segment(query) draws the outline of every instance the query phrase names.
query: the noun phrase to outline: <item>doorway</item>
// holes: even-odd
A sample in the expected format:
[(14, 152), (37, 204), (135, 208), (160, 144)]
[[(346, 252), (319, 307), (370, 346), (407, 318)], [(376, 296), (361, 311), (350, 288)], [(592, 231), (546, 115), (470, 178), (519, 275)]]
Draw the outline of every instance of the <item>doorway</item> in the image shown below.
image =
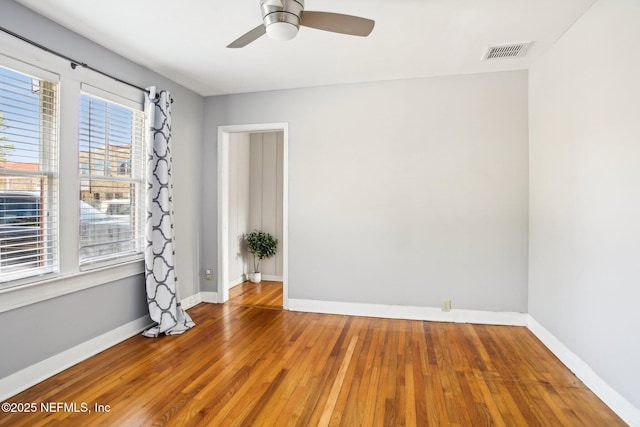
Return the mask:
[(242, 134), (262, 134), (278, 132), (282, 133), (282, 152), (280, 159), (282, 166), (282, 190), (281, 197), (277, 200), (282, 213), (282, 231), (278, 251), (281, 255), (282, 269), (282, 307), (288, 310), (288, 123), (283, 123), (223, 126), (218, 127), (218, 247), (218, 302), (223, 303), (229, 300), (231, 283), (229, 261), (231, 256), (236, 256), (236, 254), (230, 254), (230, 221), (229, 214), (230, 204), (235, 202), (231, 198), (230, 190), (233, 179), (230, 161), (231, 144)]

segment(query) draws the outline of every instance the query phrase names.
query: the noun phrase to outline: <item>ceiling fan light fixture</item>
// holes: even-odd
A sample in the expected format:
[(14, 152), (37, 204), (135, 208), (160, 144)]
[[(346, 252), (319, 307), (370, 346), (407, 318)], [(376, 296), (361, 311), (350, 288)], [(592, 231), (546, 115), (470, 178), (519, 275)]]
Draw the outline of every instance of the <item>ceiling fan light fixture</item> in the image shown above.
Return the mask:
[(355, 16), (328, 12), (310, 11), (304, 12), (304, 0), (259, 0), (263, 19), (263, 24), (256, 27), (241, 36), (226, 47), (229, 48), (241, 48), (254, 41), (266, 34), (272, 39), (281, 40), (290, 40), (296, 37), (300, 26), (312, 28), (342, 34), (365, 37), (371, 33), (375, 24), (373, 20)]
[(285, 41), (293, 39), (297, 35), (298, 31), (298, 27), (292, 23), (281, 21), (271, 23), (266, 26), (266, 32), (268, 36), (272, 39)]

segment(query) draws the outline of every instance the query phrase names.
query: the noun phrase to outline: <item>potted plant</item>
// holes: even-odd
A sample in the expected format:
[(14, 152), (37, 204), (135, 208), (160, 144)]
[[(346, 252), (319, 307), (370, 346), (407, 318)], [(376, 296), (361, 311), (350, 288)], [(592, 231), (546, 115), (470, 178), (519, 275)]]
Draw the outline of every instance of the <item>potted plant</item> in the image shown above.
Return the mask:
[(245, 236), (249, 252), (253, 254), (254, 264), (254, 268), (253, 272), (249, 274), (249, 280), (254, 283), (259, 283), (261, 280), (260, 264), (261, 260), (273, 257), (277, 251), (278, 240), (268, 233), (261, 231), (255, 230)]

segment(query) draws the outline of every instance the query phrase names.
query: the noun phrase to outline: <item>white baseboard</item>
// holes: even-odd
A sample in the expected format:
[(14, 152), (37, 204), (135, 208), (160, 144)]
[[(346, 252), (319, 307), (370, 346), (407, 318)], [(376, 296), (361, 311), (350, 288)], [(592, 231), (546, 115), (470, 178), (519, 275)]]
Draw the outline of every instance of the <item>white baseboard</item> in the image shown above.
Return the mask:
[(248, 280), (245, 276), (244, 273), (243, 275), (229, 282), (229, 289), (230, 289), (241, 284), (245, 281)]
[(218, 303), (218, 292), (209, 292), (203, 291), (181, 300), (181, 306), (186, 310), (187, 310), (202, 302), (207, 303)]
[(217, 292), (213, 292), (203, 291), (201, 293), (200, 291), (201, 298), (201, 302), (210, 303), (219, 303), (219, 297)]
[(592, 368), (568, 348), (558, 339), (531, 316), (527, 314), (528, 318), (528, 327), (545, 346), (593, 392), (608, 406), (627, 423), (631, 426), (636, 426), (640, 427), (640, 409), (636, 407), (610, 386), (592, 370)]
[(443, 312), (440, 308), (408, 306), (353, 303), (295, 299), (289, 299), (289, 310), (294, 311), (373, 317), (448, 322), (485, 324), (515, 326), (526, 326), (528, 322), (528, 315), (523, 313), (509, 312), (496, 312), (453, 309), (449, 312)]
[(293, 311), (348, 315), (371, 317), (417, 320), (501, 325), (514, 326), (527, 326), (548, 349), (557, 357), (596, 395), (630, 426), (640, 427), (640, 409), (636, 407), (611, 387), (601, 378), (581, 359), (528, 314), (511, 312), (495, 312), (468, 310), (452, 310), (448, 312), (444, 312), (437, 308), (429, 307), (402, 306), (337, 302), (296, 299), (289, 299), (289, 310)]
[(275, 281), (282, 282), (283, 280), (283, 276), (272, 275), (268, 275), (262, 274), (262, 280), (269, 281)]
[(0, 402), (4, 401), (10, 397), (42, 381), (123, 341), (141, 332), (152, 324), (148, 316), (144, 316), (67, 350), (19, 371), (4, 378), (0, 379)]
[(185, 298), (180, 301), (181, 305), (184, 310), (187, 310), (202, 302), (202, 294), (203, 293), (199, 292), (189, 297)]
[[(0, 402), (40, 382), (125, 340), (141, 332), (153, 324), (148, 316), (144, 316), (56, 355), (23, 369), (0, 380)], [(186, 310), (202, 302), (211, 303), (218, 303), (218, 292), (200, 292), (181, 300), (181, 306)]]
[[(314, 300), (289, 299), (289, 310), (294, 311), (401, 319), (520, 326), (527, 326), (537, 338), (589, 388), (630, 426), (640, 426), (640, 409), (636, 407), (611, 387), (601, 378), (581, 359), (552, 334), (528, 314), (509, 312), (490, 312), (470, 310), (454, 310), (445, 313), (438, 308), (320, 301)], [(139, 333), (151, 325), (148, 316), (144, 316), (56, 355), (37, 363), (0, 380), (0, 401), (4, 401), (10, 397), (82, 361)], [(180, 301), (183, 307), (188, 309), (202, 302), (211, 303), (218, 303), (218, 292), (200, 292)]]

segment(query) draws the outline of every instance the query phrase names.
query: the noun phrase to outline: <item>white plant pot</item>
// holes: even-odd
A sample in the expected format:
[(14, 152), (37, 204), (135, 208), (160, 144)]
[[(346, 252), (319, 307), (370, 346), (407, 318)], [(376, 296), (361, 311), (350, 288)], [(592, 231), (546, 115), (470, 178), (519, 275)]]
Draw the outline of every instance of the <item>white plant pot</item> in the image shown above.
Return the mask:
[(249, 273), (249, 280), (253, 283), (257, 283), (261, 282), (261, 273), (259, 272), (255, 272), (253, 273)]

